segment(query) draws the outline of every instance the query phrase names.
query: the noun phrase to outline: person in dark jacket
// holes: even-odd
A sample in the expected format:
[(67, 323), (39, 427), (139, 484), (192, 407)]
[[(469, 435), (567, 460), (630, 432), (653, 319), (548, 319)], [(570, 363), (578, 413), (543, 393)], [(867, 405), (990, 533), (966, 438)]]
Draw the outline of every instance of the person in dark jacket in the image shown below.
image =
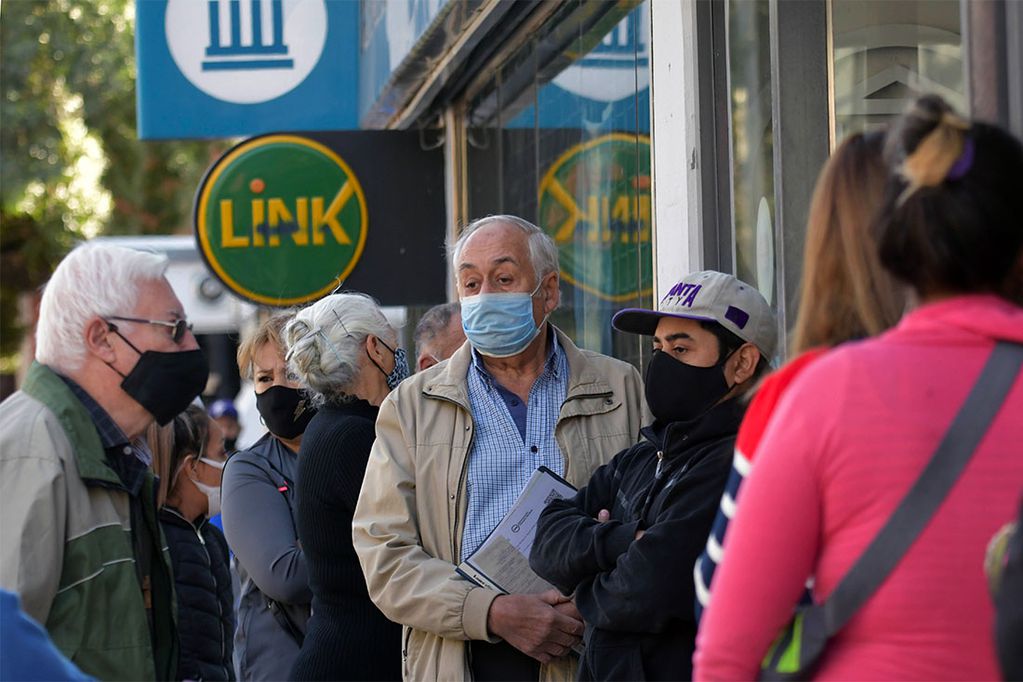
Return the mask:
[(397, 346), (397, 334), (372, 298), (356, 292), (330, 295), (298, 313), (284, 330), (289, 368), (319, 407), (304, 436), (300, 451), (298, 530), (307, 561), (313, 600), (307, 635), (289, 680), (397, 680), (401, 678), (401, 626), (388, 620), (371, 601), (352, 539), (352, 522), (375, 433), (376, 410), (394, 386), (410, 374), (404, 350)]
[(690, 678), (695, 636), (693, 567), (705, 544), (731, 468), (735, 437), (744, 412), (742, 397), (768, 367), (777, 343), (776, 316), (756, 289), (724, 273), (705, 271), (686, 276), (667, 293), (656, 310), (626, 309), (614, 315), (613, 326), (622, 331), (653, 336), (654, 352), (645, 377), (646, 400), (655, 420), (641, 431), (644, 439), (599, 468), (574, 498), (553, 501), (540, 516), (529, 562), (536, 573), (573, 599), (586, 624), (580, 680), (677, 680)]
[(193, 404), (164, 427), (152, 426), (147, 436), (153, 455), (153, 469), (159, 476), (159, 519), (171, 556), (178, 610), (179, 655), (176, 680), (234, 680), (232, 657), (234, 622), (233, 597), (227, 543), (221, 531), (207, 521), (220, 512), (220, 486), (225, 457), (223, 432), (201, 407)]
[(315, 411), (287, 372), (281, 333), (291, 314), (283, 313), (267, 318), (253, 333), (245, 336), (237, 352), (241, 377), (253, 380), (258, 410), (269, 431), (247, 450), (236, 453), (230, 459), (223, 478), (223, 525), (241, 586), (235, 642), (235, 670), (239, 680), (286, 680), (302, 645), (312, 597), (304, 554), (296, 531), (298, 454), (304, 431)]

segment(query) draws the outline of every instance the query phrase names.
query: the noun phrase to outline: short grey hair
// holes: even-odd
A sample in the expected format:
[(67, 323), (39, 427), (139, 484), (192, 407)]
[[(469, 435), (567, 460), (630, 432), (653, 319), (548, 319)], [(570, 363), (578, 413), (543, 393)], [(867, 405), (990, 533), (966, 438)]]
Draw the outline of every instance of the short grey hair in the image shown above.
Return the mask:
[(474, 232), (485, 226), (497, 223), (503, 223), (517, 227), (527, 235), (531, 263), (538, 281), (548, 274), (559, 272), (559, 262), (558, 249), (553, 239), (538, 226), (520, 217), (512, 215), (492, 215), (470, 222), (462, 231), (458, 238), (450, 248), (450, 254), (453, 264), (457, 269), (457, 262), (464, 244)]
[(289, 370), (309, 394), (314, 405), (335, 404), (347, 401), (359, 372), (359, 357), (363, 352), (365, 340), (371, 334), (394, 347), (397, 341), (397, 332), (388, 322), (376, 301), (367, 295), (355, 291), (329, 295), (297, 313), (284, 329), (283, 338), (286, 349), (285, 356)]
[(131, 316), (138, 301), (139, 284), (163, 279), (168, 263), (166, 256), (113, 245), (98, 243), (86, 243), (77, 247), (60, 262), (43, 291), (36, 334), (36, 360), (59, 372), (70, 373), (80, 368), (86, 356), (85, 327), (95, 317), (106, 318), (117, 315)]
[(416, 325), (416, 330), (411, 336), (416, 345), (416, 358), (423, 354), (423, 346), (432, 341), (451, 324), (451, 318), (462, 313), (462, 304), (457, 301), (451, 303), (443, 303), (434, 306), (425, 312)]

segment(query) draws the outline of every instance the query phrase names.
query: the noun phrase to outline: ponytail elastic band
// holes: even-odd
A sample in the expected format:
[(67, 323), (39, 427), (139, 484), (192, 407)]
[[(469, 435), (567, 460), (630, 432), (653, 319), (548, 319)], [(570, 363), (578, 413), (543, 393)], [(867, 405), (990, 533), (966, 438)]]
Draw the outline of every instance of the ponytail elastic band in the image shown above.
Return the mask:
[(970, 169), (974, 161), (975, 153), (975, 146), (972, 138), (966, 137), (963, 147), (963, 151), (949, 170), (946, 175), (946, 180), (960, 180)]

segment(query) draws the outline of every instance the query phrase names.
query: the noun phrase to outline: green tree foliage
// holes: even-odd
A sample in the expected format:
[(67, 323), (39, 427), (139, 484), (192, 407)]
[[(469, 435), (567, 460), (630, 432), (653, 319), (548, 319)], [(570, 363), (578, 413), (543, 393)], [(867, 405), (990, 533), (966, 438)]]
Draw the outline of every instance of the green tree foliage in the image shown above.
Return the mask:
[[(228, 147), (226, 142), (141, 142), (136, 138), (135, 111), (134, 0), (4, 0), (0, 6), (0, 75), (2, 86), (0, 137), (0, 229), (3, 233), (2, 353), (9, 352), (15, 340), (13, 297), (38, 285), (73, 242), (97, 234), (160, 234), (190, 231), (192, 198), (204, 169)], [(20, 266), (8, 262), (21, 257)]]

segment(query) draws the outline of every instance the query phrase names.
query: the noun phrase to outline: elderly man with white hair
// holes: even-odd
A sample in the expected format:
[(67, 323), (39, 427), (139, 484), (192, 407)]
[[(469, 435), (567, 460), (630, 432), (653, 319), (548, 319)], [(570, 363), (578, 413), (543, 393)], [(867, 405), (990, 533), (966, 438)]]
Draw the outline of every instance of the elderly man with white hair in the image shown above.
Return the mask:
[(180, 304), (164, 275), (167, 264), (165, 257), (110, 245), (88, 244), (76, 248), (58, 266), (43, 293), (37, 332), (37, 355), (20, 390), (0, 405), (0, 530), (0, 586), (19, 593), (26, 612), (46, 627), (56, 646), (85, 672), (100, 679), (175, 679), (177, 658), (171, 567), (157, 519), (149, 451), (141, 437), (150, 422), (167, 423), (203, 391), (209, 370)]
[(635, 443), (646, 415), (642, 382), (636, 369), (626, 363), (578, 348), (547, 320), (560, 303), (558, 253), (553, 240), (538, 227), (516, 216), (493, 216), (470, 223), (454, 246), (452, 255), (464, 331), (469, 340), (446, 361), (406, 379), (382, 401), (376, 425), (376, 435), (353, 523), (353, 538), (372, 599), (386, 616), (404, 626), (402, 651), (405, 680), (513, 680), (566, 679), (574, 675), (576, 663), (571, 648), (579, 642), (584, 626), (573, 604), (555, 590), (534, 594), (502, 594), (460, 578), (455, 565), (474, 552), (508, 511), (534, 471), (543, 465), (579, 486), (615, 452)]

